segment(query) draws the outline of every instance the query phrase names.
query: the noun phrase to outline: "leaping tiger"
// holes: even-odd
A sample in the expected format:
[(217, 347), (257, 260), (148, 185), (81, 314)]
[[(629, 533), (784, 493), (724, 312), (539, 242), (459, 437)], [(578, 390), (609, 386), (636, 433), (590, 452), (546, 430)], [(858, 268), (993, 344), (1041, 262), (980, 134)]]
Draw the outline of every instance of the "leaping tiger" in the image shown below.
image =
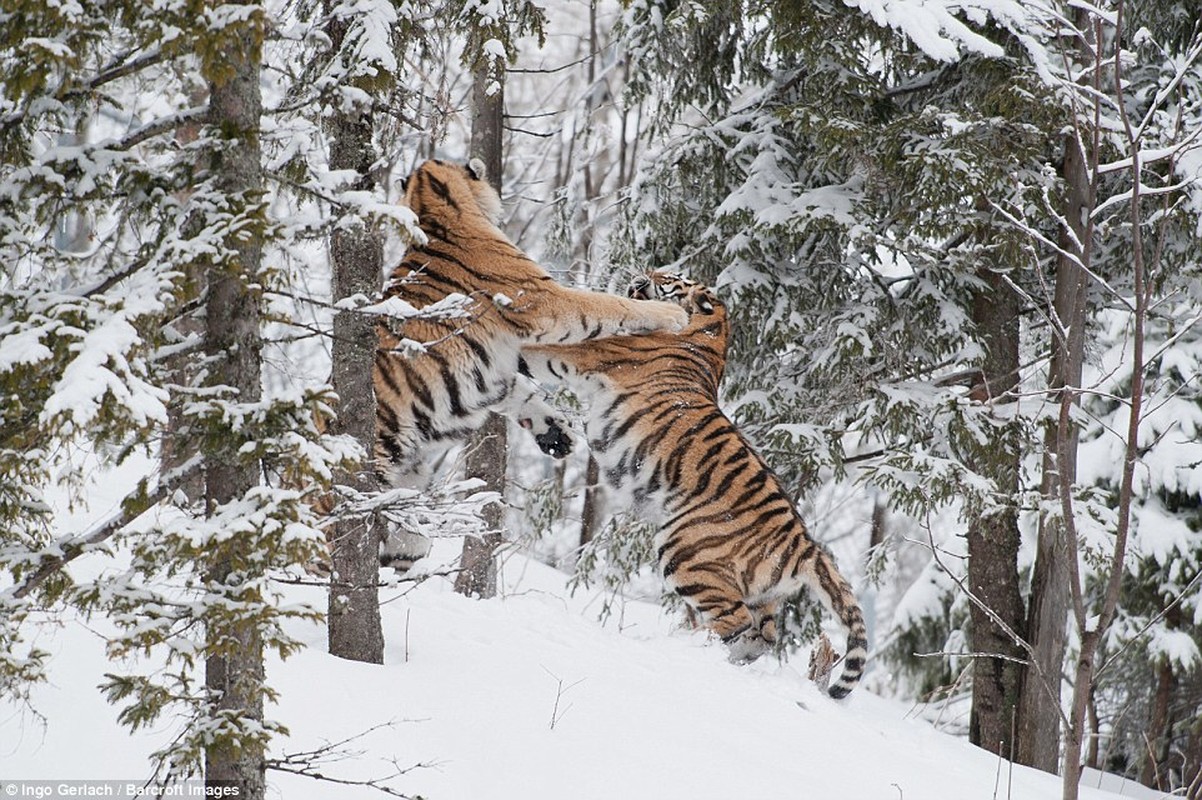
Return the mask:
[(659, 332), (611, 338), (583, 345), (526, 346), (522, 351), (522, 371), (543, 382), (563, 382), (591, 403), (584, 430), (607, 483), (632, 494), (641, 511), (659, 525), (656, 541), (659, 568), (667, 583), (729, 648), (732, 661), (745, 662), (760, 657), (776, 639), (776, 613), (781, 602), (808, 587), (839, 620), (847, 632), (847, 651), (841, 675), (828, 691), (835, 698), (845, 697), (859, 683), (867, 655), (866, 629), (859, 603), (829, 554), (810, 537), (805, 524), (778, 479), (718, 406), (718, 385), (724, 369), (729, 323), (725, 306), (710, 289), (679, 276), (657, 273), (636, 278), (630, 288), (631, 297), (674, 301), (690, 313), (689, 324), (678, 334)]
[[(454, 295), (464, 295), (464, 316), (435, 319), (410, 318), (397, 325), (381, 325), (373, 377), (377, 400), (377, 464), (387, 470), (394, 484), (422, 485), (427, 446), (459, 442), (482, 425), (492, 409), (518, 419), (533, 432), (542, 449), (562, 457), (571, 447), (557, 414), (530, 391), (514, 392), (522, 344), (579, 342), (611, 335), (682, 329), (688, 316), (678, 305), (662, 302), (648, 303), (608, 294), (563, 287), (514, 245), (498, 227), (501, 200), (486, 179), (483, 162), (475, 158), (465, 166), (437, 160), (424, 161), (405, 181), (405, 203), (416, 216), (427, 241), (413, 244), (386, 283), (385, 298), (397, 297), (420, 310)], [(415, 353), (408, 341), (424, 346)]]

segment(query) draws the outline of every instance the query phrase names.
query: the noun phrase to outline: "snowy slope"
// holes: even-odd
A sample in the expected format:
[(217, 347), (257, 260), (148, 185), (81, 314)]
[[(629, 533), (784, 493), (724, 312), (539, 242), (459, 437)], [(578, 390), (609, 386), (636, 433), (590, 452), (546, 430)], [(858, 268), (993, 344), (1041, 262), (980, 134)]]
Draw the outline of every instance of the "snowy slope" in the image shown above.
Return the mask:
[[(802, 668), (770, 662), (739, 668), (726, 663), (721, 646), (699, 632), (681, 630), (654, 605), (629, 602), (604, 625), (597, 620), (595, 598), (566, 595), (562, 573), (511, 554), (502, 565), (503, 597), (483, 602), (459, 597), (442, 578), (431, 579), (384, 605), (388, 664), (372, 667), (324, 655), (324, 631), (314, 625), (299, 632), (310, 648), (286, 662), (269, 664), (269, 680), (282, 696), (269, 713), (292, 730), (273, 755), (315, 749), (391, 722), (344, 746), (354, 757), (320, 767), (326, 775), (365, 779), (421, 764), (390, 784), (399, 791), (436, 800), (688, 799), (828, 797), (894, 800), (948, 800), (955, 798), (1050, 800), (1059, 796), (1058, 778), (1018, 767), (1011, 773), (994, 757), (906, 715), (910, 708), (858, 690), (846, 701), (832, 701), (798, 673)], [(171, 737), (169, 724), (153, 734), (130, 735), (115, 724), (115, 714), (94, 689), (102, 673), (120, 667), (103, 661), (103, 632), (74, 619), (42, 635), (55, 655), (52, 684), (36, 689), (33, 703), (46, 722), (6, 708), (0, 716), (0, 778), (139, 778), (147, 776), (146, 755)], [(272, 772), (269, 778), (274, 796), (287, 798), (382, 797), (378, 792)], [(318, 590), (292, 588), (290, 598), (324, 604)], [(433, 558), (453, 558), (458, 543), (444, 540)], [(1081, 798), (1115, 798), (1114, 794), (1085, 789)]]

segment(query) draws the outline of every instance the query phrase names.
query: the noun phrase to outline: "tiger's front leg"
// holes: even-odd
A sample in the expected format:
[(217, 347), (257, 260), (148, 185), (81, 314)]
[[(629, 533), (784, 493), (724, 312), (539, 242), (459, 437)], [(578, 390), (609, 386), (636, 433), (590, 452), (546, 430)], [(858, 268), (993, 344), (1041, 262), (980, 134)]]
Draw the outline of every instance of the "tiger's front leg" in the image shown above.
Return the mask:
[(573, 440), (569, 423), (560, 411), (543, 400), (541, 388), (528, 376), (519, 374), (512, 391), (493, 410), (517, 421), (520, 426), (530, 431), (543, 452), (555, 458), (564, 458), (573, 450)]
[(658, 331), (679, 332), (685, 328), (689, 319), (688, 313), (678, 305), (662, 301), (634, 300), (604, 293), (559, 287), (547, 299), (534, 301), (527, 305), (517, 304), (529, 326), (529, 340), (542, 344), (570, 343), (611, 336), (644, 334)]

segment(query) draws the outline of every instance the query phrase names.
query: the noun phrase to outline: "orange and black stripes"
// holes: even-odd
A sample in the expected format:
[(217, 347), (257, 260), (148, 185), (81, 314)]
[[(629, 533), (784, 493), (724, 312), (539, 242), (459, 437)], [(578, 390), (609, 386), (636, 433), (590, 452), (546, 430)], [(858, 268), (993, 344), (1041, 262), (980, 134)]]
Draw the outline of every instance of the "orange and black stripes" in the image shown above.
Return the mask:
[(396, 479), (419, 468), (424, 443), (459, 441), (481, 426), (492, 409), (530, 422), (535, 439), (561, 457), (570, 441), (558, 427), (558, 414), (539, 401), (526, 397), (532, 407), (514, 407), (513, 389), (522, 344), (542, 341), (575, 342), (608, 335), (680, 328), (687, 318), (680, 308), (663, 303), (648, 304), (625, 298), (562, 287), (522, 252), (497, 228), (501, 200), (484, 178), (483, 165), (476, 160), (465, 166), (431, 159), (417, 168), (405, 181), (405, 199), (427, 240), (410, 248), (387, 282), (383, 296), (399, 298), (419, 310), (459, 294), (465, 298), (464, 315), (390, 320), (378, 326), (378, 347), (373, 376), (379, 407), (377, 415), (377, 462)]
[(766, 650), (776, 638), (774, 617), (780, 602), (808, 587), (832, 612), (847, 630), (847, 652), (842, 673), (829, 691), (835, 698), (845, 696), (860, 680), (867, 652), (864, 621), (856, 597), (829, 555), (812, 538), (777, 477), (718, 407), (717, 396), (729, 330), (726, 310), (711, 290), (680, 277), (656, 274), (632, 284), (632, 297), (669, 299), (690, 311), (689, 325), (679, 334), (656, 333), (599, 340), (588, 345), (523, 347), (522, 371), (544, 380), (564, 380), (592, 402), (586, 429), (593, 452), (608, 483), (631, 493), (644, 512), (658, 521), (657, 556), (662, 576), (715, 633), (728, 643), (735, 660), (752, 660)]

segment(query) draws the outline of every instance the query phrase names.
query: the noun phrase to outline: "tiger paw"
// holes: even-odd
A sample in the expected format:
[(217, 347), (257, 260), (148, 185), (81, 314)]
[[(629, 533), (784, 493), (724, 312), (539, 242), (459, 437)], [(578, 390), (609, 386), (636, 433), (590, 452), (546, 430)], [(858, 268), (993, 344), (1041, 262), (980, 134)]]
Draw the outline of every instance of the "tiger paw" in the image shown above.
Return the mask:
[(543, 452), (557, 459), (566, 457), (572, 451), (573, 445), (572, 440), (558, 424), (552, 423), (544, 433), (534, 435), (536, 442)]
[(541, 423), (536, 429), (534, 420), (529, 418), (519, 419), (519, 425), (531, 431), (540, 449), (546, 454), (558, 459), (566, 457), (573, 450), (573, 442), (564, 425), (558, 420), (548, 416), (543, 418)]
[(640, 319), (632, 320), (627, 324), (632, 328), (631, 333), (646, 333), (662, 330), (670, 332), (678, 332), (684, 329), (688, 323), (689, 315), (684, 309), (676, 305), (660, 301), (639, 301), (639, 307)]
[(756, 660), (769, 650), (770, 644), (757, 630), (740, 636), (729, 643), (729, 662), (736, 664), (748, 664)]

